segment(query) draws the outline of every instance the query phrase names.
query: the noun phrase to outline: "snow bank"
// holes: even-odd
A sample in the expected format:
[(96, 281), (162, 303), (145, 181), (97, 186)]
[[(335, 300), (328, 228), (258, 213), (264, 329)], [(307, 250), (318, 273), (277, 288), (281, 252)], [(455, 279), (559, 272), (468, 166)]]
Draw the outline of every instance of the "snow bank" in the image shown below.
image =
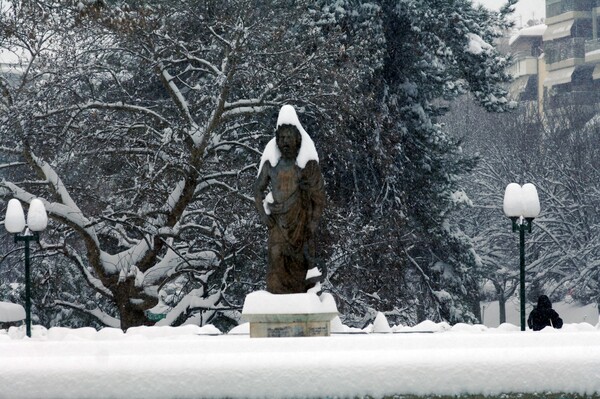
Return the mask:
[[(399, 395), (498, 395), (502, 393), (566, 392), (587, 395), (600, 392), (600, 329), (587, 323), (566, 324), (562, 330), (546, 329), (540, 332), (520, 332), (516, 326), (503, 324), (500, 328), (423, 322), (409, 334), (398, 331), (386, 334), (340, 334), (329, 337), (252, 339), (245, 335), (202, 336), (200, 327), (157, 328), (153, 327), (131, 329), (126, 334), (114, 329), (104, 329), (96, 333), (89, 329), (48, 329), (34, 328), (33, 338), (17, 338), (0, 329), (0, 398), (132, 398), (155, 399), (213, 397), (247, 398), (324, 397), (354, 398), (369, 395), (376, 397)], [(417, 329), (434, 328), (437, 333), (416, 333)]]
[(385, 316), (382, 312), (378, 312), (376, 316), (375, 320), (373, 324), (373, 332), (378, 333), (390, 333), (392, 332), (392, 328), (390, 327), (386, 317)]

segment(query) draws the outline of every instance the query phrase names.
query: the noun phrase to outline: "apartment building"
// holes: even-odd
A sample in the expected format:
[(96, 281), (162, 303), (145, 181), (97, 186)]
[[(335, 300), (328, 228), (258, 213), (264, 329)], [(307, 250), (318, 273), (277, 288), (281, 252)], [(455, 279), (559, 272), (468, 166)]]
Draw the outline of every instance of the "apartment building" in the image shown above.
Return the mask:
[[(546, 0), (546, 24), (522, 29), (511, 38), (509, 42), (511, 52), (516, 59), (512, 71), (515, 81), (511, 86), (511, 93), (515, 99), (522, 101), (537, 101), (541, 111), (546, 107), (556, 107), (566, 103), (586, 106), (600, 103), (600, 43), (599, 39), (600, 23), (600, 0)], [(527, 79), (527, 84), (522, 83)]]
[(519, 101), (542, 101), (543, 88), (540, 84), (545, 77), (545, 62), (543, 54), (543, 35), (546, 29), (546, 25), (542, 24), (522, 29), (512, 36), (509, 41), (510, 51), (515, 59), (510, 71), (515, 80), (510, 86), (511, 97)]

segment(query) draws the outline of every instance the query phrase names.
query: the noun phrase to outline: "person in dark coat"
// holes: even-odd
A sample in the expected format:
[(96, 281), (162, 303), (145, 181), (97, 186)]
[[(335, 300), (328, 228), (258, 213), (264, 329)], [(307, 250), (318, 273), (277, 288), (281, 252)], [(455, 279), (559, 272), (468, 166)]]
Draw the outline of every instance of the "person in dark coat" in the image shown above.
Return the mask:
[(552, 304), (547, 295), (541, 295), (538, 299), (538, 305), (531, 312), (527, 321), (529, 328), (538, 331), (548, 326), (559, 329), (563, 326), (563, 320), (559, 316), (557, 312), (552, 308)]

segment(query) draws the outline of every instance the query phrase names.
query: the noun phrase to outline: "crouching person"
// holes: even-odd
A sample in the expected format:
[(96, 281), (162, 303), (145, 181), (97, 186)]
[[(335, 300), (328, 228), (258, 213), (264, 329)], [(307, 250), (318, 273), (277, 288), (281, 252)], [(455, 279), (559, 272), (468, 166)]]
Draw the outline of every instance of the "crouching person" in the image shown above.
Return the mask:
[(527, 321), (529, 328), (535, 331), (539, 331), (548, 326), (559, 329), (563, 326), (563, 320), (559, 316), (559, 314), (552, 308), (552, 304), (547, 295), (541, 295), (538, 299), (538, 304), (530, 313)]

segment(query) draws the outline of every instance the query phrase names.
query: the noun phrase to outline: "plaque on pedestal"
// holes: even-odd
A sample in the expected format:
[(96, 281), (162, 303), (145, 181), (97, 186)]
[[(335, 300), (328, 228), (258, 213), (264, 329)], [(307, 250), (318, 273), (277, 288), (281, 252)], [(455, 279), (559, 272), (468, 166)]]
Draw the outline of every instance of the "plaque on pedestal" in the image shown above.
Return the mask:
[(271, 294), (265, 291), (258, 291), (247, 295), (242, 312), (242, 318), (250, 323), (250, 334), (251, 338), (262, 337), (293, 337), (330, 336), (330, 322), (338, 314), (334, 299), (330, 294), (325, 293), (318, 296), (314, 293), (294, 294)]

